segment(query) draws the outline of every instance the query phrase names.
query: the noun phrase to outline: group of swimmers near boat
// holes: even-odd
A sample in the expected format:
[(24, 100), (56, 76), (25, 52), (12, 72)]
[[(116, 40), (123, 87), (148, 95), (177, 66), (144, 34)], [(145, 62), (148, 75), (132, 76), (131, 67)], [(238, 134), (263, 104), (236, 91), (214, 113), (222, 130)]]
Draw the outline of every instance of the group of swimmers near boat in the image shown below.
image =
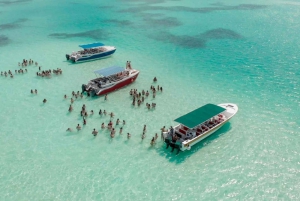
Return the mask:
[[(114, 138), (116, 133), (116, 129), (113, 125), (113, 121), (112, 123), (114, 116), (115, 116), (113, 112), (109, 113), (105, 112), (107, 111), (105, 110), (100, 109), (99, 112), (100, 117), (108, 115), (110, 116), (110, 120), (106, 127), (104, 121), (101, 125), (101, 128), (102, 130), (106, 128), (110, 131), (110, 137), (113, 138)], [(83, 126), (87, 124), (86, 118), (89, 116), (85, 104), (83, 104), (80, 114), (82, 116), (83, 120)], [(121, 135), (123, 131), (123, 127), (125, 126), (126, 122), (127, 121), (123, 120), (122, 123), (122, 127), (119, 128), (119, 134)], [(93, 136), (97, 136), (98, 132), (98, 129), (97, 131), (95, 127), (92, 132)], [(119, 118), (116, 121), (115, 125), (120, 127), (121, 123), (121, 122)], [(76, 128), (78, 132), (79, 131), (82, 129), (80, 125), (78, 123)], [(69, 112), (73, 111), (73, 109), (72, 105), (70, 105), (69, 110)], [(94, 111), (92, 109), (90, 112), (90, 116), (94, 115)], [(127, 133), (127, 138), (130, 139), (131, 135), (130, 133)], [(73, 129), (69, 128), (66, 130), (71, 132), (72, 130)]]
[[(105, 109), (100, 109), (98, 113), (101, 117), (109, 116), (110, 118), (109, 122), (107, 123), (102, 122), (101, 126), (101, 130), (103, 130), (107, 129), (110, 133), (110, 137), (111, 139), (115, 137), (118, 127), (118, 131), (120, 135), (122, 135), (124, 127), (126, 123), (124, 119), (122, 122), (119, 118), (115, 121), (115, 125), (113, 121), (115, 114), (112, 112), (108, 113)], [(87, 123), (87, 118), (94, 115), (94, 110), (88, 111), (85, 104), (83, 104), (80, 112), (80, 116), (81, 116), (83, 121), (82, 125), (78, 124), (77, 123), (76, 130), (78, 131), (82, 130), (82, 126), (86, 125)], [(137, 89), (131, 89), (129, 94), (133, 97), (134, 101), (139, 101), (144, 100), (146, 99), (144, 98), (149, 96), (149, 91), (142, 90), (142, 92), (138, 92)], [(83, 93), (80, 93), (78, 90), (76, 94), (73, 90), (71, 99), (71, 103), (69, 107), (69, 112), (73, 112), (73, 108), (72, 103), (75, 101), (73, 100), (79, 97), (83, 98)], [(162, 87), (158, 86), (156, 87), (151, 85), (150, 89), (154, 95), (154, 99), (156, 91), (161, 91), (162, 93)], [(155, 135), (151, 138), (150, 145), (153, 146), (155, 145), (158, 138), (158, 134), (156, 132)], [(146, 125), (144, 125), (143, 130), (141, 137), (142, 142), (146, 137)], [(156, 104), (157, 103), (151, 103), (153, 104), (146, 103), (146, 105), (148, 109), (153, 108), (155, 108)], [(100, 131), (95, 128), (92, 131), (92, 135), (96, 137)], [(131, 134), (128, 131), (127, 136), (128, 141), (131, 137)], [(104, 100), (107, 100), (108, 95), (104, 95)], [(162, 133), (167, 130), (163, 126), (162, 130)], [(73, 130), (70, 128), (66, 130), (70, 132)], [(153, 81), (155, 82), (157, 81), (156, 76)], [(64, 95), (64, 98), (67, 99), (67, 95)], [(161, 135), (162, 137), (162, 141), (163, 139), (163, 135)]]
[[(27, 66), (35, 64), (37, 67), (38, 63), (33, 61), (34, 60), (29, 59), (29, 61), (25, 59), (24, 58), (22, 62), (18, 62), (18, 66), (27, 67)], [(8, 70), (8, 72), (4, 71), (5, 72), (1, 71), (1, 76), (9, 77), (8, 76), (11, 78), (14, 78), (14, 75), (13, 75), (11, 70)], [(26, 72), (27, 74), (27, 70), (26, 67), (23, 71), (23, 69), (15, 70), (15, 74), (24, 74)]]
[[(136, 89), (131, 89), (129, 93), (131, 97), (133, 97), (132, 105), (135, 106), (137, 101), (137, 105), (140, 106), (149, 95), (149, 91), (142, 90), (142, 92), (138, 92), (138, 90)], [(156, 96), (156, 92), (159, 91), (163, 92), (163, 88), (162, 87), (158, 85), (157, 87), (151, 85), (150, 87), (150, 91), (151, 89), (153, 100)], [(156, 106), (156, 103), (146, 103), (146, 107), (148, 108), (149, 111), (152, 107), (153, 110)], [(153, 80), (155, 83), (157, 80), (156, 76)]]
[[(114, 124), (113, 120), (116, 115), (112, 112), (108, 112), (104, 109), (99, 109), (98, 113), (100, 117), (110, 116), (110, 119), (108, 123), (101, 122), (101, 128), (99, 129), (94, 128), (91, 133), (95, 137), (97, 136), (100, 130), (106, 130), (110, 132), (110, 138), (112, 139), (116, 136), (116, 132), (122, 135), (126, 122), (123, 120), (117, 119)], [(87, 105), (83, 104), (80, 111), (80, 115), (82, 118), (82, 126), (78, 123), (76, 127), (77, 132), (83, 129), (87, 123), (87, 118), (94, 116), (94, 110), (87, 110), (86, 106)], [(139, 106), (150, 94), (148, 90), (147, 91), (143, 90), (139, 93), (137, 89), (131, 89), (130, 94), (133, 98), (133, 104), (134, 106), (136, 101)], [(83, 98), (83, 93), (78, 91), (72, 91), (71, 102), (68, 111), (71, 112), (74, 110), (73, 105), (74, 100), (79, 98)], [(162, 87), (158, 85), (157, 87), (151, 85), (150, 90), (154, 99), (157, 91), (163, 91)], [(150, 145), (155, 146), (158, 138), (158, 134), (157, 133), (151, 138)], [(144, 125), (142, 135), (141, 133), (141, 138), (142, 142), (146, 137), (147, 130), (146, 125)], [(155, 109), (156, 103), (151, 103), (153, 104), (146, 103), (146, 107), (149, 109), (154, 107)], [(164, 140), (163, 136), (163, 132), (167, 131), (164, 126), (161, 130), (161, 140)], [(127, 137), (128, 141), (131, 137), (131, 134), (127, 131)], [(71, 128), (69, 128), (65, 131), (71, 132), (74, 130)], [(107, 93), (104, 97), (104, 101), (108, 99)], [(64, 99), (68, 99), (68, 95), (64, 95)], [(157, 81), (156, 76), (153, 80), (153, 83)], [(126, 65), (130, 65), (129, 61)]]
[[(14, 76), (10, 70), (7, 71), (9, 72), (3, 71), (5, 72), (1, 71), (1, 76), (3, 76), (8, 77), (8, 76), (12, 78), (14, 77)], [(19, 74), (17, 73), (22, 74), (24, 74), (25, 71), (27, 74), (27, 69), (23, 70), (24, 69), (18, 69), (20, 70), (15, 70), (15, 74)]]
[(38, 66), (38, 62), (35, 62), (31, 59), (29, 59), (29, 61), (25, 59), (22, 60), (24, 61), (20, 62), (22, 63), (18, 62), (18, 66), (27, 67), (27, 66), (35, 64), (35, 66)]
[[(59, 68), (55, 69), (52, 70), (50, 69), (48, 70), (44, 70), (41, 72), (36, 72), (37, 77), (38, 76), (45, 77), (50, 77), (52, 74), (52, 72), (57, 75), (62, 74), (62, 70)], [(39, 67), (39, 70), (41, 70), (41, 67)]]
[[(156, 143), (157, 137), (158, 139), (158, 134), (156, 133), (154, 137), (152, 137), (150, 144), (152, 146), (154, 146)], [(141, 135), (142, 140), (146, 138), (146, 125), (144, 125), (143, 132), (142, 137)]]

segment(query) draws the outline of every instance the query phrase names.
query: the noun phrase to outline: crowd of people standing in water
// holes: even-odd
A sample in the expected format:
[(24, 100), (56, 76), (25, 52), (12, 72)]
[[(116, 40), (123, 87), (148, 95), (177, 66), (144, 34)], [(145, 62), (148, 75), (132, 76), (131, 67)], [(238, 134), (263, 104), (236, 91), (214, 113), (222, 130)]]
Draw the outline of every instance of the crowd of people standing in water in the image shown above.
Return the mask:
[(45, 70), (41, 71), (41, 66), (40, 68), (39, 66), (39, 71), (40, 71), (42, 72), (36, 72), (37, 77), (38, 76), (45, 77), (50, 77), (52, 74), (53, 73), (57, 75), (58, 75), (62, 74), (62, 70), (59, 68), (51, 70), (52, 69), (46, 70)]
[[(98, 113), (101, 118), (105, 118), (107, 116), (111, 117), (110, 118), (108, 123), (102, 122), (101, 127), (98, 131), (95, 127), (92, 131), (92, 135), (96, 137), (100, 130), (104, 131), (105, 130), (109, 131), (110, 135), (110, 138), (114, 138), (117, 132), (122, 136), (126, 123), (125, 119), (121, 121), (118, 117), (114, 122), (115, 114), (112, 112), (108, 112), (104, 109), (100, 109)], [(130, 95), (132, 98), (132, 105), (141, 106), (149, 96), (152, 96), (152, 100), (155, 99), (157, 92), (163, 93), (163, 89), (160, 85), (155, 86), (151, 85), (149, 90), (143, 90), (139, 93), (137, 89), (130, 89)], [(43, 77), (51, 76), (52, 73), (57, 74), (57, 75), (62, 74), (62, 70), (59, 68), (51, 70), (41, 70), (42, 66), (38, 66), (37, 62), (30, 59), (29, 60), (23, 59), (24, 60), (17, 65), (23, 67), (18, 70), (15, 70), (15, 74), (23, 74), (27, 71), (26, 67), (34, 65), (40, 70), (35, 75)], [(79, 114), (82, 118), (82, 126), (78, 123), (75, 130), (80, 131), (87, 123), (87, 118), (94, 115), (94, 111), (92, 109), (89, 113), (84, 103)], [(74, 111), (73, 105), (74, 101), (78, 99), (82, 99), (84, 95), (83, 93), (78, 91), (76, 92), (73, 91), (70, 100), (71, 103), (68, 110), (70, 112)], [(8, 70), (8, 72), (1, 71), (1, 76), (9, 77), (13, 78), (14, 76), (11, 70)], [(154, 102), (150, 103), (146, 102), (146, 107), (148, 110), (155, 109), (156, 105)], [(157, 132), (152, 138), (150, 142), (151, 146), (155, 146), (158, 136)], [(144, 125), (142, 134), (141, 135), (142, 142), (146, 137), (146, 131), (147, 133), (146, 125)], [(31, 89), (30, 92), (32, 94), (38, 94), (37, 88), (36, 90)], [(132, 135), (127, 131), (127, 139), (129, 140)], [(45, 104), (48, 101), (45, 97), (42, 102)], [(106, 102), (108, 98), (107, 94), (103, 97)], [(154, 83), (157, 82), (156, 76), (153, 80)], [(64, 99), (68, 99), (68, 95), (64, 95)], [(66, 131), (73, 131), (70, 127)], [(166, 131), (165, 126), (162, 131)], [(130, 66), (130, 62), (126, 64)], [(161, 138), (163, 141), (163, 134)]]
[[(106, 110), (102, 109), (100, 109), (98, 114), (101, 117), (109, 116), (110, 118), (109, 123), (108, 121), (107, 125), (103, 122), (101, 125), (101, 130), (105, 130), (106, 129), (110, 131), (110, 137), (113, 138), (115, 137), (117, 126), (119, 129), (119, 134), (122, 135), (123, 131), (123, 127), (125, 126), (126, 122), (127, 121), (123, 120), (122, 121), (118, 118), (115, 123), (115, 127), (113, 121), (113, 120), (115, 116), (113, 112), (108, 113)], [(80, 115), (82, 118), (83, 123), (82, 124), (84, 127), (87, 123), (87, 118), (94, 115), (94, 110), (91, 110), (89, 113), (85, 104), (83, 104), (81, 108)], [(97, 136), (98, 132), (98, 131), (95, 127), (92, 131), (92, 135)], [(81, 124), (77, 124), (76, 129), (78, 131), (79, 131), (83, 128), (79, 125)], [(69, 112), (73, 112), (73, 108), (72, 103), (69, 107)], [(127, 138), (130, 139), (131, 135), (130, 133), (127, 133)], [(74, 97), (80, 93), (75, 94), (77, 93), (73, 92), (72, 95)], [(72, 131), (71, 127), (66, 130), (68, 131)], [(66, 94), (63, 98), (67, 98)], [(71, 100), (73, 99), (72, 97)]]
[[(26, 67), (31, 65), (35, 65), (38, 66), (38, 63), (33, 61), (34, 60), (29, 59), (29, 61), (25, 59), (24, 58), (22, 62), (18, 62), (18, 66)], [(14, 76), (11, 70), (8, 70), (8, 72), (4, 71), (5, 72), (1, 71), (1, 76), (10, 77), (10, 78), (14, 78)], [(21, 67), (19, 70), (15, 70), (15, 74), (22, 74), (27, 73), (27, 69), (25, 67), (24, 71)]]
[[(102, 118), (109, 117), (108, 123), (102, 122), (100, 129), (93, 128), (91, 134), (96, 137), (101, 129), (104, 133), (104, 130), (109, 131), (110, 135), (109, 135), (111, 139), (115, 137), (117, 132), (121, 135), (123, 134), (123, 130), (127, 121), (123, 120), (121, 121), (118, 117), (114, 122), (115, 114), (112, 112), (108, 112), (104, 109), (99, 109), (98, 115)], [(146, 99), (150, 94), (149, 92), (150, 91), (153, 98), (153, 100), (156, 96), (156, 92), (162, 92), (163, 88), (159, 85), (156, 87), (151, 85), (149, 91), (143, 90), (139, 93), (137, 89), (130, 89), (130, 95), (133, 100), (133, 104), (134, 106), (136, 101), (139, 107)], [(87, 125), (87, 121), (88, 117), (94, 116), (94, 110), (88, 111), (86, 106), (87, 105), (83, 104), (79, 113), (79, 114), (82, 119), (82, 126), (79, 124), (77, 124), (76, 129), (78, 131), (82, 130), (85, 125)], [(77, 93), (73, 91), (70, 99), (71, 101), (68, 111), (71, 112), (74, 110), (73, 105), (74, 101), (79, 98), (83, 98), (83, 93), (77, 92)], [(154, 146), (158, 138), (157, 132), (152, 138), (149, 145)], [(146, 131), (147, 133), (146, 125), (144, 125), (142, 134), (141, 135), (142, 142), (146, 137)], [(146, 103), (146, 106), (150, 111), (151, 107), (153, 110), (156, 106), (156, 103)], [(131, 137), (131, 134), (127, 131), (127, 137), (128, 141)], [(107, 94), (103, 97), (106, 102), (108, 98)], [(64, 95), (64, 99), (68, 99), (68, 95)], [(153, 80), (153, 83), (157, 81), (156, 76)], [(67, 131), (74, 131), (70, 128), (68, 128)], [(99, 125), (100, 128), (100, 122)]]
[[(138, 92), (138, 90), (136, 89), (131, 89), (129, 93), (132, 98), (132, 104), (134, 107), (137, 103), (137, 106), (140, 106), (150, 94), (148, 90), (142, 90), (142, 92)], [(159, 85), (156, 87), (152, 85), (150, 86), (150, 90), (152, 94), (152, 98), (155, 99), (157, 91), (158, 92), (163, 92), (163, 88), (160, 86)], [(153, 109), (155, 109), (156, 105), (156, 103), (146, 103), (146, 106), (148, 110)], [(153, 82), (156, 82), (157, 80), (156, 76), (153, 80)]]

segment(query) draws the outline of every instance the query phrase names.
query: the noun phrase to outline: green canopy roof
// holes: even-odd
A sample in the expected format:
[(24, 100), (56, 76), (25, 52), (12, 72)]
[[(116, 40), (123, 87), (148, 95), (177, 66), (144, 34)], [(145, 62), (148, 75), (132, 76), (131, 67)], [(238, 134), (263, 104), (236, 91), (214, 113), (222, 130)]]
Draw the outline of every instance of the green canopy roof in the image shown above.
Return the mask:
[(213, 104), (207, 104), (193, 111), (178, 118), (173, 121), (175, 121), (184, 125), (190, 128), (193, 128), (198, 125), (226, 110), (224, 108)]

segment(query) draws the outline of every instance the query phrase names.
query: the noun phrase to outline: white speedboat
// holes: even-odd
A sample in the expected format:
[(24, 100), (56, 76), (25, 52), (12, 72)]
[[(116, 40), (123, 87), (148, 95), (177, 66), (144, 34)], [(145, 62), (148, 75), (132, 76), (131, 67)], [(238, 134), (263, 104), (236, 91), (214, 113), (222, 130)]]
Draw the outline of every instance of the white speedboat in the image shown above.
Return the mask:
[(115, 53), (116, 49), (115, 47), (111, 46), (105, 46), (104, 44), (100, 43), (96, 42), (98, 43), (87, 44), (83, 45), (79, 45), (79, 47), (83, 48), (83, 50), (77, 51), (70, 54), (66, 54), (67, 61), (68, 60), (70, 60), (75, 63), (78, 62), (90, 61), (93, 60), (105, 58), (110, 56)]
[(209, 136), (218, 130), (236, 114), (238, 110), (237, 104), (227, 103), (217, 105), (211, 104), (207, 104), (174, 120), (174, 121), (181, 123), (173, 128), (172, 126), (168, 131), (163, 133), (165, 140), (166, 145), (167, 143), (167, 149), (170, 145), (174, 150), (174, 148), (178, 149), (178, 153), (181, 149), (181, 151), (190, 150), (192, 146)]

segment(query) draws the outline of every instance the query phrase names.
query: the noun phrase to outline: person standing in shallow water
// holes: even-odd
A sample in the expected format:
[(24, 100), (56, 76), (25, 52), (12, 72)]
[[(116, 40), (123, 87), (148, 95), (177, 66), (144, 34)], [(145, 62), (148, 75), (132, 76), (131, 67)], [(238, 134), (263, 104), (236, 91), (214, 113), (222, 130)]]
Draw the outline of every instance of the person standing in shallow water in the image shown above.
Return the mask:
[(143, 132), (142, 137), (141, 136), (142, 140), (147, 136), (145, 136), (145, 132)]
[(92, 133), (95, 137), (96, 135), (97, 137), (98, 131), (95, 130), (95, 127)]
[(155, 143), (155, 138), (153, 137), (150, 144), (151, 144), (152, 147)]
[(107, 95), (106, 93), (104, 100), (106, 101), (107, 99)]
[(43, 103), (46, 103), (48, 101), (45, 99), (44, 98)]
[(72, 105), (70, 105), (69, 107), (69, 111), (70, 113), (73, 109)]
[(155, 77), (154, 76), (153, 82), (157, 82), (157, 78)]

